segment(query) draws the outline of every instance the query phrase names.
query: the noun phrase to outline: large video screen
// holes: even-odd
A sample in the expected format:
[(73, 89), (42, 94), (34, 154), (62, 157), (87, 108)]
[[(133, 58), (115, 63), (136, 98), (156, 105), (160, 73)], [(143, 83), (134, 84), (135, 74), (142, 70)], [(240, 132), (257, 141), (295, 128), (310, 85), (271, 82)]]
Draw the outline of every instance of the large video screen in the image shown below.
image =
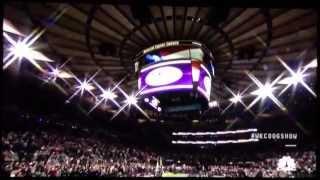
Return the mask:
[(204, 96), (208, 100), (209, 100), (211, 88), (211, 76), (208, 70), (203, 64), (198, 61), (190, 60), (176, 60), (174, 61), (165, 61), (154, 64), (141, 69), (139, 76), (138, 83), (138, 87), (141, 92), (142, 95), (155, 95), (159, 93), (167, 92), (171, 92), (192, 91), (196, 81), (198, 92)]

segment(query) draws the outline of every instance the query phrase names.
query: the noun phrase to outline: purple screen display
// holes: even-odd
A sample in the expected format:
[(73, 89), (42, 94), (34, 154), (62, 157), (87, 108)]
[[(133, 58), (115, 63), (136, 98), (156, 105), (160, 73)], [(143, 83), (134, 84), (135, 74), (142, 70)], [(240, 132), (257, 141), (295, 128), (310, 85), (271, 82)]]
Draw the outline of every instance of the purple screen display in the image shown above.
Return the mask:
[[(177, 61), (173, 61), (161, 62), (146, 67), (141, 70), (139, 75), (138, 86), (139, 90), (143, 88), (141, 95), (155, 95), (159, 93), (166, 92), (171, 92), (192, 91), (193, 87), (192, 78), (192, 69), (191, 60), (181, 60)], [(207, 71), (204, 70), (204, 65), (200, 69), (200, 73), (198, 85), (198, 91), (204, 96), (208, 99), (210, 95), (211, 85), (211, 78)]]

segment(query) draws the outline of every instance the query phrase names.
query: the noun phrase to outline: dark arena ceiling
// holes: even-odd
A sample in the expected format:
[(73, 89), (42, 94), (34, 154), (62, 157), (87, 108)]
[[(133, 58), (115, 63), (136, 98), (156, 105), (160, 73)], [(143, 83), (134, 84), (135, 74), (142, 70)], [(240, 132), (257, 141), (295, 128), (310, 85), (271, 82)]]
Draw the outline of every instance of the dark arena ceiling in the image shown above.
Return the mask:
[[(106, 88), (115, 84), (125, 78), (120, 87), (129, 94), (137, 89), (137, 76), (134, 76), (134, 66), (133, 57), (142, 50), (158, 43), (175, 40), (189, 40), (201, 42), (213, 52), (215, 75), (212, 81), (212, 90), (210, 99), (219, 103), (219, 108), (209, 110), (207, 116), (224, 113), (224, 123), (228, 124), (228, 119), (235, 119), (234, 114), (242, 114), (245, 108), (240, 104), (235, 107), (228, 107), (232, 95), (227, 89), (231, 90), (235, 93), (244, 91), (248, 94), (258, 88), (247, 72), (251, 73), (263, 84), (268, 80), (273, 81), (283, 72), (283, 78), (291, 75), (279, 60), (281, 60), (296, 72), (299, 66), (305, 66), (317, 59), (317, 21), (318, 15), (316, 9), (266, 8), (225, 8), (210, 6), (177, 6), (137, 3), (131, 4), (93, 4), (71, 3), (24, 3), (12, 2), (4, 5), (4, 18), (23, 34), (28, 35), (35, 29), (45, 29), (45, 31), (35, 43), (39, 51), (54, 61), (51, 66), (66, 63), (65, 68), (80, 79), (91, 76), (98, 71), (100, 72), (94, 78), (97, 83)], [(316, 95), (311, 93), (301, 85), (296, 88), (302, 91), (293, 92), (291, 87), (282, 97), (277, 97), (287, 109), (283, 112), (273, 101), (266, 103), (268, 108), (263, 108), (259, 101), (251, 110), (254, 117), (246, 116), (251, 118), (275, 116), (283, 113), (291, 113), (297, 109), (300, 101), (308, 101), (307, 105), (313, 108)], [(316, 68), (309, 68), (306, 83), (314, 93), (316, 86)], [(72, 87), (78, 83), (73, 79), (66, 79), (66, 82), (58, 81), (68, 96), (72, 96)], [(41, 72), (35, 68), (26, 66), (31, 73), (41, 76)], [(253, 96), (242, 100), (247, 107), (254, 100)], [(114, 112), (109, 106), (101, 107), (103, 112)], [(95, 102), (89, 95), (82, 97), (90, 102)], [(47, 64), (39, 61), (40, 66), (43, 67)], [(13, 65), (7, 69), (14, 71)], [(294, 101), (295, 97), (300, 97), (300, 100)], [(3, 37), (5, 48), (7, 43)]]

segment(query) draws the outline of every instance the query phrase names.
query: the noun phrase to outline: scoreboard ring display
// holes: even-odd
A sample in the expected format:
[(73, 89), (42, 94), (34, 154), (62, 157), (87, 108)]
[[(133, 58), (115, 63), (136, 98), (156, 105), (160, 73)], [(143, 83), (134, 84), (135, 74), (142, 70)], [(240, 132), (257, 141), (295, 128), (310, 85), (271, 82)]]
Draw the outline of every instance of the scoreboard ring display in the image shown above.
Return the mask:
[[(138, 89), (141, 93), (139, 94), (144, 98), (144, 102), (148, 103), (155, 109), (159, 111), (164, 109), (160, 106), (161, 100), (167, 101), (169, 105), (175, 104), (175, 106), (181, 105), (180, 107), (189, 105), (193, 109), (201, 110), (207, 108), (210, 100), (211, 86), (212, 79), (214, 75), (213, 58), (211, 51), (202, 44), (194, 41), (169, 41), (154, 45), (143, 50), (134, 58), (134, 66), (135, 72), (138, 77)], [(174, 101), (174, 99), (181, 97), (180, 99)], [(185, 103), (186, 99), (188, 99), (188, 103)]]

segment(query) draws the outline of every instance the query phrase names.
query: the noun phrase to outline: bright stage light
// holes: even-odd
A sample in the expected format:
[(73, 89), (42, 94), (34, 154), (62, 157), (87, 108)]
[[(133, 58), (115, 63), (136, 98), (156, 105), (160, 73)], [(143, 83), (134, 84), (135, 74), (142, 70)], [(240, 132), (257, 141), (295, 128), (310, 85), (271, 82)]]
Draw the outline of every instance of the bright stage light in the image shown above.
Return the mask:
[[(295, 72), (279, 57), (277, 57), (277, 59), (287, 70), (291, 75), (292, 76), (288, 79), (284, 79), (286, 80), (283, 82), (282, 80), (282, 83), (289, 83), (287, 85), (279, 94), (280, 95), (284, 92), (292, 85), (297, 85), (298, 82), (300, 84), (315, 97), (317, 97), (316, 93), (305, 83), (303, 78), (308, 75), (303, 74), (308, 68), (313, 67), (317, 64), (314, 62), (312, 62), (305, 66), (302, 71), (300, 68), (299, 68), (297, 72)], [(313, 61), (315, 61), (314, 59)], [(310, 67), (307, 67), (308, 66)]]
[[(23, 59), (24, 58), (27, 60), (40, 70), (40, 71), (45, 72), (36, 61), (41, 61), (52, 62), (54, 61), (50, 59), (41, 53), (37, 51), (30, 47), (33, 42), (29, 42), (35, 40), (33, 39), (28, 42), (28, 41), (30, 37), (26, 37), (23, 41), (18, 40), (17, 42), (12, 39), (7, 33), (3, 33), (4, 36), (8, 41), (11, 45), (11, 46), (8, 50), (10, 51), (9, 52), (5, 58), (3, 60), (4, 64), (3, 69), (4, 69), (8, 68), (11, 64), (17, 60), (19, 61)], [(33, 34), (29, 35), (32, 36)]]
[(60, 70), (56, 68), (56, 69), (53, 70), (52, 73), (54, 76), (58, 77), (59, 73), (60, 75)]
[(101, 95), (101, 97), (103, 97), (105, 99), (114, 99), (118, 96), (110, 90), (106, 90), (108, 91), (104, 91)]
[(123, 77), (125, 78), (121, 78), (123, 79), (115, 85), (112, 89), (108, 89), (106, 90), (101, 87), (97, 82), (93, 80), (93, 82), (98, 88), (101, 92), (100, 98), (101, 97), (103, 98), (101, 99), (97, 102), (96, 103), (89, 111), (88, 113), (90, 113), (103, 102), (105, 103), (103, 104), (106, 104), (108, 100), (109, 100), (119, 108), (120, 106), (115, 100), (116, 97), (118, 97), (113, 91), (123, 82), (126, 77)]
[(266, 83), (266, 84), (259, 88), (259, 89), (252, 92), (250, 93), (253, 95), (259, 96), (260, 98), (265, 99), (265, 98), (273, 95), (274, 94), (272, 94), (275, 88), (276, 87), (272, 87), (272, 85), (268, 83)]
[(135, 96), (131, 95), (129, 96), (128, 96), (125, 102), (130, 105), (136, 105), (137, 104), (137, 100)]
[(301, 73), (302, 72), (298, 72), (292, 75), (293, 84), (297, 85), (295, 84), (300, 83), (303, 81), (304, 76), (307, 76)]
[(124, 110), (127, 106), (131, 107), (131, 105), (135, 106), (142, 114), (150, 120), (150, 118), (147, 113), (140, 108), (140, 106), (138, 106), (137, 101), (137, 96), (141, 94), (140, 93), (144, 90), (146, 86), (143, 87), (143, 88), (138, 91), (135, 95), (130, 95), (130, 96), (126, 93), (119, 87), (117, 87), (120, 92), (126, 97), (126, 100), (123, 102), (125, 102), (113, 116), (111, 119), (111, 120), (113, 119)]
[(215, 107), (219, 106), (218, 105), (218, 102), (216, 101), (210, 101), (212, 102), (208, 102), (210, 103), (208, 104), (210, 108)]
[(20, 41), (18, 41), (15, 46), (13, 46), (9, 49), (13, 54), (21, 59), (23, 57), (27, 56), (30, 51), (32, 51), (32, 49), (24, 43)]
[[(242, 101), (243, 97), (243, 95), (251, 86), (251, 84), (245, 88), (242, 92), (238, 92), (236, 95), (229, 87), (225, 86), (225, 87), (227, 90), (228, 91), (232, 94), (233, 97), (229, 99), (231, 103), (222, 111), (222, 115), (223, 114), (234, 104), (237, 104), (238, 102), (244, 106), (246, 109), (247, 107), (247, 105)], [(255, 116), (253, 112), (250, 109), (249, 112), (254, 116)]]
[(250, 110), (251, 107), (255, 104), (261, 99), (263, 100), (267, 97), (273, 101), (277, 106), (281, 108), (281, 110), (286, 111), (286, 109), (284, 106), (273, 94), (274, 89), (276, 89), (274, 86), (279, 80), (283, 75), (283, 73), (282, 73), (274, 80), (271, 83), (267, 82), (267, 83), (263, 85), (254, 75), (248, 72), (246, 72), (249, 77), (259, 88), (259, 89), (252, 92), (250, 93), (257, 96), (247, 108), (246, 106), (246, 110)]
[(56, 68), (51, 71), (53, 72), (48, 72), (53, 75), (53, 77), (57, 78), (58, 77), (64, 79), (72, 78), (73, 76), (70, 74), (57, 68)]
[(145, 103), (149, 102), (149, 98), (144, 98), (144, 102), (147, 102)]
[[(17, 60), (19, 60), (19, 61), (24, 58), (26, 59), (42, 72), (46, 72), (45, 71), (36, 61), (41, 61), (52, 62), (54, 61), (50, 59), (41, 53), (37, 51), (30, 47), (35, 43), (35, 41), (38, 39), (44, 34), (47, 29), (46, 28), (40, 29), (41, 28), (37, 28), (31, 32), (31, 34), (24, 38), (22, 41), (18, 40), (18, 42), (17, 42), (10, 37), (6, 32), (3, 32), (3, 36), (7, 39), (6, 40), (13, 46), (9, 48), (9, 52), (7, 56), (3, 59), (4, 65), (3, 64), (3, 69), (7, 69), (11, 64)], [(56, 21), (65, 13), (68, 8), (64, 8), (58, 13), (54, 12), (54, 14), (49, 16), (52, 18), (52, 22)], [(17, 34), (22, 34), (15, 30), (8, 24), (9, 23), (4, 22), (6, 30), (6, 31)]]
[(92, 76), (88, 79), (84, 79), (84, 81), (79, 80), (74, 74), (73, 76), (78, 83), (79, 83), (76, 87), (77, 90), (73, 93), (73, 95), (65, 102), (70, 102), (70, 100), (80, 92), (80, 96), (82, 96), (84, 92), (85, 91), (86, 91), (91, 94), (94, 98), (96, 98), (95, 94), (93, 94), (92, 90), (96, 88), (90, 84), (92, 83), (89, 82), (93, 81), (94, 77), (101, 71), (101, 69), (99, 70)]
[(161, 109), (163, 108), (159, 107), (156, 109), (160, 112), (163, 110)]
[(80, 85), (75, 88), (81, 89), (81, 91), (87, 90), (85, 91), (90, 91), (96, 88), (90, 84), (85, 80), (85, 81), (80, 83)]
[(231, 101), (231, 102), (236, 104), (237, 102), (241, 101), (242, 97), (240, 94), (238, 94), (229, 100)]

